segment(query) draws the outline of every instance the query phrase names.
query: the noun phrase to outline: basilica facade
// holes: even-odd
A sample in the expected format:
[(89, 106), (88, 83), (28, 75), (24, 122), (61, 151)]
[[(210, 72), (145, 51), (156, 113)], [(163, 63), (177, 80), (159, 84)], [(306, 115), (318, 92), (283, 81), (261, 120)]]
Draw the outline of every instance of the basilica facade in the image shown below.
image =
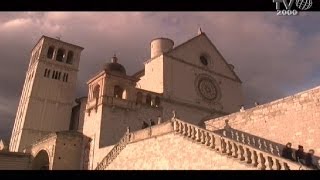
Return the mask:
[[(79, 66), (82, 52), (85, 48), (43, 35), (33, 49), (13, 129), (8, 151), (0, 153), (0, 158), (7, 158), (0, 167), (9, 167), (9, 163), (4, 163), (11, 161), (19, 155), (19, 164), (14, 167), (20, 169), (118, 169), (251, 169), (255, 170), (256, 166), (249, 167), (218, 154), (212, 155), (199, 145), (179, 138), (185, 136), (212, 148), (218, 152), (226, 153), (229, 147), (234, 150), (241, 148), (235, 145), (231, 146), (225, 141), (221, 139), (222, 135), (213, 134), (217, 126), (225, 130), (225, 118), (222, 124), (219, 118), (238, 113), (243, 103), (242, 88), (242, 82), (235, 72), (233, 65), (228, 63), (205, 33), (200, 28), (198, 34), (180, 45), (175, 46), (174, 41), (163, 37), (150, 40), (150, 58), (144, 61), (144, 68), (132, 75), (127, 74), (126, 68), (121, 64), (122, 60), (115, 55), (110, 55), (110, 61), (105, 63), (98, 72), (87, 81), (88, 89), (87, 95), (83, 97), (75, 97), (77, 75), (82, 72)], [(178, 153), (182, 144), (186, 160), (190, 162), (188, 166), (181, 164), (171, 164), (170, 159), (174, 162), (177, 157), (174, 152)], [(215, 161), (211, 160), (211, 164), (205, 160), (196, 162), (189, 158), (196, 152), (202, 159), (209, 159), (205, 156), (216, 157)], [(296, 163), (291, 166), (296, 168)]]

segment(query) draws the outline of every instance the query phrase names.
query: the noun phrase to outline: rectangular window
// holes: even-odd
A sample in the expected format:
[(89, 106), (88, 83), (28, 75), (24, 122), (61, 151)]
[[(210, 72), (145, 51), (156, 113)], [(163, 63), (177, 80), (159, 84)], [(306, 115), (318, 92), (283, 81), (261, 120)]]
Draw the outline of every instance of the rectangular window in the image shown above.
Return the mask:
[(47, 75), (47, 69), (45, 69), (44, 76), (45, 78)]
[(52, 78), (53, 80), (55, 76), (55, 71), (53, 71)]
[(55, 79), (58, 79), (58, 72), (56, 72), (55, 75)]

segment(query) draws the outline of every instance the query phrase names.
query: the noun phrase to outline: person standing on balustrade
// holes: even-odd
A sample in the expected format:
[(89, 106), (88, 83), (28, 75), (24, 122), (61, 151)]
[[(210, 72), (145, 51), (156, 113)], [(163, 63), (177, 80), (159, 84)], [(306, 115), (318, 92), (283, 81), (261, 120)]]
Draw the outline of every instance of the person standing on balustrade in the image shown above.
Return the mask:
[(314, 169), (318, 169), (318, 162), (315, 160), (314, 155), (315, 151), (312, 149), (310, 149), (306, 156), (305, 160), (306, 166), (307, 166)]
[(289, 142), (288, 142), (285, 147), (284, 147), (282, 151), (282, 155), (281, 156), (287, 159), (294, 161), (293, 155), (293, 151), (291, 147), (293, 145)]
[(298, 148), (298, 149), (295, 153), (296, 161), (301, 163), (301, 164), (305, 165), (305, 155), (304, 151), (303, 146), (299, 145)]

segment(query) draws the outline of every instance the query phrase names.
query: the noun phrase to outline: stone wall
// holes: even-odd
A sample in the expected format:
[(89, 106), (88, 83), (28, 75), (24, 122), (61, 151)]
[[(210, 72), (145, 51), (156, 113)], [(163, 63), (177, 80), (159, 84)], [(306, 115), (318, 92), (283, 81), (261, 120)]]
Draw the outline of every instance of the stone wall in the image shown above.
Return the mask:
[(82, 152), (82, 144), (85, 143), (84, 140), (83, 136), (79, 133), (78, 132), (74, 132), (68, 131), (70, 132), (57, 132), (57, 138), (55, 146), (55, 152), (54, 156), (53, 167), (52, 169), (57, 170), (79, 170), (83, 167), (79, 167), (81, 166)]
[(15, 152), (0, 152), (0, 170), (29, 170), (31, 167), (30, 158), (30, 154), (19, 153)]
[(299, 145), (303, 145), (305, 150), (314, 149), (317, 156), (320, 156), (320, 143), (319, 139), (320, 135), (320, 92), (320, 86), (282, 99), (281, 99), (259, 106), (226, 116), (210, 120), (205, 123), (208, 130), (214, 130), (223, 128), (225, 124), (225, 120), (229, 120), (229, 125), (233, 128), (279, 143), (284, 144), (290, 141), (295, 149)]

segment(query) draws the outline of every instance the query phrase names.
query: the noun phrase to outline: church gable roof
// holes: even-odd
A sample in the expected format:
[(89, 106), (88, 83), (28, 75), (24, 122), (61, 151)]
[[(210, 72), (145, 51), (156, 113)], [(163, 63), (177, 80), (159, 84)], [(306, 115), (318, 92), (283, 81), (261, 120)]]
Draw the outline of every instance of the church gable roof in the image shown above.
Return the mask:
[(208, 67), (204, 67), (219, 74), (221, 74), (235, 80), (239, 82), (241, 82), (240, 78), (236, 74), (233, 69), (233, 66), (228, 63), (224, 58), (219, 51), (207, 36), (205, 33), (202, 33), (198, 35), (179, 45), (174, 48), (170, 51), (164, 54), (171, 56), (175, 58), (181, 59), (190, 63), (194, 64), (198, 66), (203, 66), (200, 61), (200, 56), (204, 55), (209, 58), (208, 59), (210, 63), (209, 63)]

